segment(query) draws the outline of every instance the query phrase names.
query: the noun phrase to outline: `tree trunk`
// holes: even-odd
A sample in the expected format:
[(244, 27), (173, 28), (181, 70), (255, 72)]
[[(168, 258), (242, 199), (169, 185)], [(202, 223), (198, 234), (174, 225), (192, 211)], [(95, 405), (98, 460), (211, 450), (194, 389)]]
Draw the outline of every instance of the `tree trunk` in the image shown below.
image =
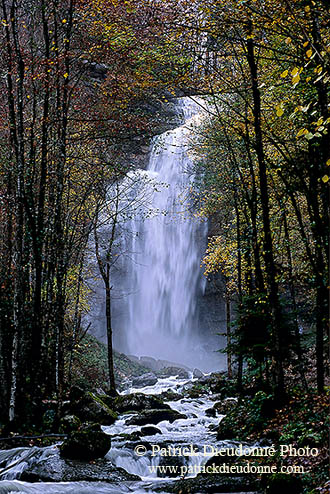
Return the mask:
[(228, 294), (226, 294), (226, 322), (227, 344), (227, 366), (228, 378), (231, 379), (232, 377), (232, 361), (231, 340), (231, 305), (230, 298)]
[(109, 392), (110, 396), (116, 396), (117, 394), (115, 381), (114, 370), (113, 350), (112, 339), (112, 329), (111, 306), (111, 289), (109, 276), (110, 272), (110, 268), (107, 264), (107, 280), (105, 284), (106, 292), (106, 318), (107, 338), (108, 360), (109, 382), (110, 386), (110, 390)]
[(260, 194), (263, 222), (264, 244), (264, 255), (267, 277), (272, 322), (273, 368), (274, 393), (278, 403), (282, 403), (285, 397), (284, 378), (282, 349), (283, 339), (281, 332), (281, 321), (275, 267), (273, 252), (273, 247), (270, 223), (270, 215), (267, 172), (263, 143), (261, 117), (261, 97), (258, 85), (258, 71), (255, 56), (251, 22), (249, 22), (248, 30), (247, 51), (247, 58), (249, 66), (252, 86), (255, 141), (255, 145), (258, 162), (260, 186)]

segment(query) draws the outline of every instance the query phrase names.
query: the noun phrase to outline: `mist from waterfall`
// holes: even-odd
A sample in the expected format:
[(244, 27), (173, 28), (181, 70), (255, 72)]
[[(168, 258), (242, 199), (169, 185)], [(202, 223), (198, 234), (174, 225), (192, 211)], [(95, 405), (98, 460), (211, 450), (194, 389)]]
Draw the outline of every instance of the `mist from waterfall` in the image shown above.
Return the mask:
[(201, 349), (203, 344), (199, 326), (198, 297), (202, 295), (206, 283), (200, 265), (206, 242), (207, 228), (206, 221), (195, 217), (189, 201), (189, 190), (194, 179), (191, 160), (189, 156), (189, 141), (193, 134), (193, 130), (201, 116), (200, 106), (188, 98), (182, 98), (179, 103), (179, 107), (184, 117), (183, 125), (156, 138), (153, 143), (147, 173), (162, 184), (153, 195), (152, 202), (149, 206), (153, 212), (152, 217), (145, 219), (138, 224), (136, 218), (131, 221), (131, 229), (137, 231), (132, 237), (131, 256), (128, 279), (130, 291), (125, 304), (126, 312), (124, 323), (128, 353), (140, 356), (145, 355), (206, 368), (207, 363)]

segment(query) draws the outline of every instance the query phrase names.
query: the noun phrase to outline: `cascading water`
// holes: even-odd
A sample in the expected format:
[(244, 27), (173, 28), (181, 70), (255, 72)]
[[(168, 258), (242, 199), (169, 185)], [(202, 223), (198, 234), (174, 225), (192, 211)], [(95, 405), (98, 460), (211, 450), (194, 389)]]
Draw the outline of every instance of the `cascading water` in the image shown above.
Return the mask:
[(179, 108), (184, 116), (184, 125), (167, 132), (155, 139), (152, 148), (147, 173), (162, 184), (158, 191), (154, 192), (151, 207), (154, 214), (137, 225), (136, 218), (133, 223), (138, 232), (133, 238), (130, 272), (128, 283), (131, 293), (126, 300), (127, 313), (120, 327), (125, 327), (128, 351), (135, 355), (146, 355), (205, 368), (205, 357), (201, 351), (202, 342), (199, 336), (198, 297), (202, 295), (205, 284), (200, 266), (207, 233), (206, 222), (195, 217), (189, 210), (189, 189), (193, 182), (192, 163), (189, 157), (189, 140), (192, 135), (193, 127), (201, 116), (200, 106), (188, 98), (181, 98)]

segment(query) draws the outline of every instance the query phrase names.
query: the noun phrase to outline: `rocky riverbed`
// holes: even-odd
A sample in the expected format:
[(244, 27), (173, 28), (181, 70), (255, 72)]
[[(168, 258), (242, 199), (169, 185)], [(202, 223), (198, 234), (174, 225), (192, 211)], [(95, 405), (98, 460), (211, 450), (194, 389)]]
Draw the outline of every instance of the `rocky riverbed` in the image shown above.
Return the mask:
[(220, 374), (205, 375), (172, 366), (126, 380), (126, 387), (116, 399), (100, 393), (86, 392), (78, 387), (73, 388), (65, 415), (61, 422), (61, 430), (67, 437), (62, 441), (47, 447), (15, 448), (0, 452), (0, 494), (18, 492), (27, 493), (86, 494), (93, 493), (161, 493), (256, 492), (259, 487), (255, 480), (256, 476), (246, 475), (231, 475), (220, 473), (209, 473), (204, 469), (212, 463), (212, 457), (216, 448), (238, 446), (235, 441), (217, 440), (217, 431), (224, 414), (236, 403), (235, 399), (225, 399), (217, 393), (219, 382), (224, 377)]

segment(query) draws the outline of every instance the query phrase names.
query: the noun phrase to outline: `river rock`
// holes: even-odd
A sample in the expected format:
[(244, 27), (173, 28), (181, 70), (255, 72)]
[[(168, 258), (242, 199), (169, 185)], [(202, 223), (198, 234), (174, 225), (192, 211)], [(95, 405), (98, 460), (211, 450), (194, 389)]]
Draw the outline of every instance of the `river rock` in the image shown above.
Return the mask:
[(159, 466), (174, 467), (172, 472), (170, 468), (166, 468), (166, 472), (162, 472), (160, 468), (158, 471), (158, 477), (163, 478), (169, 477), (173, 477), (174, 478), (179, 476), (180, 474), (180, 467), (184, 465), (186, 462), (186, 458), (183, 456), (160, 456)]
[(60, 421), (59, 431), (65, 434), (69, 434), (74, 431), (78, 430), (81, 425), (81, 421), (80, 420), (77, 416), (73, 415), (65, 415)]
[(138, 442), (142, 435), (140, 431), (135, 431), (129, 434), (125, 433), (118, 434), (120, 435), (117, 435), (125, 440), (125, 441), (130, 442)]
[(198, 379), (203, 377), (204, 374), (197, 368), (196, 367), (193, 371), (193, 377)]
[(209, 417), (216, 417), (217, 413), (215, 409), (213, 408), (209, 408), (205, 410), (205, 415)]
[(182, 397), (180, 394), (175, 392), (171, 390), (166, 390), (168, 391), (163, 391), (159, 396), (163, 399), (167, 401), (177, 401), (181, 399)]
[(82, 481), (97, 482), (119, 482), (140, 480), (138, 476), (130, 474), (123, 469), (112, 465), (110, 461), (103, 459), (96, 459), (91, 463), (87, 463), (83, 461), (65, 459), (60, 457), (58, 447), (53, 447), (44, 452), (40, 459), (29, 466), (21, 475), (20, 480), (28, 482), (75, 482)]
[(85, 392), (81, 395), (76, 388), (72, 399), (70, 393), (70, 411), (82, 421), (86, 421), (98, 423), (102, 425), (112, 425), (118, 417), (117, 415), (102, 398), (102, 395), (97, 395), (90, 392)]
[(225, 415), (233, 409), (237, 407), (238, 402), (237, 398), (226, 398), (223, 400), (215, 403), (213, 407), (213, 409), (217, 411), (220, 415)]
[(187, 416), (176, 411), (171, 409), (166, 410), (162, 409), (156, 409), (152, 410), (146, 410), (142, 412), (138, 415), (134, 416), (126, 422), (126, 425), (136, 425), (157, 424), (165, 420), (171, 423), (179, 419), (186, 419)]
[(152, 426), (144, 426), (146, 427), (142, 427), (140, 432), (142, 436), (152, 436), (158, 434), (162, 434), (162, 432), (159, 428)]
[(60, 448), (61, 456), (64, 458), (82, 460), (90, 460), (102, 457), (108, 452), (111, 446), (111, 441), (110, 436), (104, 433), (101, 429), (100, 425), (96, 424), (83, 424), (77, 431), (73, 431), (63, 443)]
[(119, 413), (134, 411), (140, 411), (154, 409), (163, 409), (165, 410), (170, 409), (170, 405), (165, 404), (159, 396), (150, 395), (146, 395), (142, 393), (133, 393), (135, 394), (121, 395), (115, 398), (107, 396), (101, 396), (102, 401), (106, 403), (109, 407)]
[(158, 374), (162, 377), (167, 377), (176, 376), (181, 379), (189, 379), (189, 375), (188, 371), (182, 368), (173, 366), (169, 366), (171, 367), (166, 367), (160, 370)]
[(132, 383), (133, 387), (141, 387), (152, 386), (156, 384), (158, 380), (158, 379), (155, 374), (151, 373), (147, 373), (137, 377), (133, 378)]

